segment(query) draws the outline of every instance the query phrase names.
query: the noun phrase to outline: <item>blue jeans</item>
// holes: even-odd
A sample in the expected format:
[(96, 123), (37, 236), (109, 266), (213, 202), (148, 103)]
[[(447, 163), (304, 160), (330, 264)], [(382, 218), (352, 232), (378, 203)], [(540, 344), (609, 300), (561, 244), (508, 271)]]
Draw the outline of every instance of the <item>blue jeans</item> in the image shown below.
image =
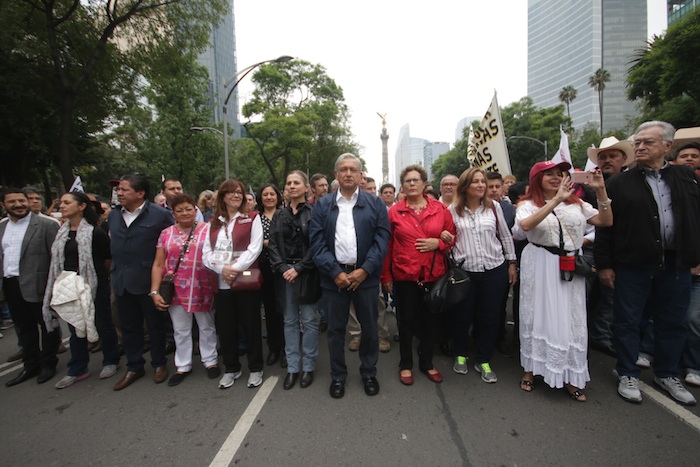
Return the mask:
[(683, 356), (683, 363), (689, 373), (700, 374), (700, 280), (694, 278), (692, 285), (690, 296), (690, 304), (687, 311), (687, 323), (688, 331), (685, 348)]
[[(98, 282), (95, 301), (95, 324), (101, 341), (103, 356), (103, 366), (110, 365), (117, 365), (119, 361), (118, 344), (117, 336), (114, 324), (112, 320), (110, 298), (110, 285), (108, 280)], [(88, 342), (86, 337), (81, 338), (77, 337), (74, 326), (69, 325), (70, 335), (70, 345), (71, 357), (68, 363), (68, 370), (67, 374), (71, 376), (79, 376), (88, 371), (89, 355), (88, 346)]]
[[(318, 357), (318, 328), (319, 322), (316, 312), (317, 304), (303, 304), (299, 305), (292, 303), (293, 284), (286, 282), (285, 290), (284, 327), (285, 349), (288, 365), (287, 369), (288, 373), (297, 373), (301, 371), (310, 372), (314, 371), (316, 361)], [(300, 352), (300, 333), (301, 335), (301, 346), (303, 353), (303, 361)]]
[(639, 377), (641, 371), (635, 364), (639, 353), (640, 345), (640, 329), (647, 304), (651, 312), (650, 318), (654, 323), (654, 353), (653, 370), (655, 375), (660, 378), (679, 375), (679, 367), (686, 336), (686, 318), (690, 295), (691, 282), (689, 269), (679, 270), (675, 268), (675, 255), (667, 252), (665, 260), (666, 268), (634, 268), (624, 265), (616, 265), (615, 270), (615, 297), (613, 330), (615, 347), (618, 355), (617, 370), (621, 376)]

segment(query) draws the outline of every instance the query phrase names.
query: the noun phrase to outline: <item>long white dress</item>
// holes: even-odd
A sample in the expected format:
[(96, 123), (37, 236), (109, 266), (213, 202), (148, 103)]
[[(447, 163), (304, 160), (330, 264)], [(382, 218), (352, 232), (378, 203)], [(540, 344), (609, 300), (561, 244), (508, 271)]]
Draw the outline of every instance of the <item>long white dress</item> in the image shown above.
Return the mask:
[(576, 276), (569, 282), (560, 279), (558, 256), (531, 243), (559, 248), (559, 226), (557, 216), (563, 227), (564, 249), (568, 251), (578, 250), (582, 246), (587, 220), (599, 213), (586, 201), (582, 205), (561, 203), (555, 209), (556, 217), (551, 213), (531, 231), (525, 233), (520, 226), (521, 221), (540, 209), (530, 201), (526, 201), (517, 208), (515, 225), (512, 230), (516, 240), (528, 239), (530, 243), (524, 249), (521, 257), (520, 320), (521, 364), (526, 372), (542, 375), (549, 387), (562, 388), (567, 383), (582, 389), (590, 378), (587, 363), (587, 333), (585, 279), (581, 276)]

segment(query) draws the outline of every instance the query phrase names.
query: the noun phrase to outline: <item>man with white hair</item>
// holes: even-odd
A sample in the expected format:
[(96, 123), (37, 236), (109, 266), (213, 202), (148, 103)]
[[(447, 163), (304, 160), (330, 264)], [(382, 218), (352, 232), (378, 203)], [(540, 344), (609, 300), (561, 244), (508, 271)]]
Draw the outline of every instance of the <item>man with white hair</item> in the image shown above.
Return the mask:
[[(615, 210), (615, 223), (610, 227), (596, 229), (595, 256), (600, 282), (615, 290), (613, 331), (615, 348), (618, 358), (616, 369), (619, 377), (618, 394), (627, 401), (641, 404), (642, 398), (639, 388), (640, 369), (636, 365), (640, 342), (640, 326), (645, 310), (649, 308), (654, 325), (654, 383), (683, 405), (696, 405), (696, 399), (682, 384), (679, 378), (679, 368), (686, 336), (686, 315), (690, 299), (691, 285), (690, 268), (700, 265), (700, 217), (700, 188), (696, 174), (686, 168), (669, 164), (665, 158), (672, 146), (675, 129), (667, 122), (653, 121), (639, 125), (633, 140), (636, 167), (613, 177), (607, 183), (608, 194)], [(602, 209), (608, 208), (607, 204), (598, 203)]]
[(441, 195), (439, 199), (441, 202), (447, 206), (451, 205), (454, 199), (456, 193), (455, 192), (458, 182), (458, 177), (452, 174), (448, 174), (441, 179), (440, 186), (440, 193)]

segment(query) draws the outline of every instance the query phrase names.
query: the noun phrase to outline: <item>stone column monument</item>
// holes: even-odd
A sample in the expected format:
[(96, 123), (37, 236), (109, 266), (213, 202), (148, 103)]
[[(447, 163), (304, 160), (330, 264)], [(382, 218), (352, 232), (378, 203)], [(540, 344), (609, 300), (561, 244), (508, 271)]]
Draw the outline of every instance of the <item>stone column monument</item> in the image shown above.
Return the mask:
[(383, 127), (380, 136), (382, 143), (382, 165), (383, 183), (389, 183), (388, 149), (387, 143), (389, 138), (388, 132), (386, 128), (386, 114), (381, 114), (377, 112), (382, 120), (382, 125)]

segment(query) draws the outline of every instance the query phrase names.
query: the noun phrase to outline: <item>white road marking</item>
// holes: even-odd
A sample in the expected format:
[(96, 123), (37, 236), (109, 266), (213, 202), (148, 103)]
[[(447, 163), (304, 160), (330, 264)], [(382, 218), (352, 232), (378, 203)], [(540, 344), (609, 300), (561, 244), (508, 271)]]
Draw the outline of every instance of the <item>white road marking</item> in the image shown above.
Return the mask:
[(640, 390), (647, 396), (666, 409), (674, 415), (693, 428), (700, 433), (700, 418), (682, 406), (666, 395), (641, 381), (640, 380), (639, 385)]
[(276, 376), (269, 376), (258, 390), (256, 395), (240, 418), (211, 463), (209, 467), (222, 467), (229, 466), (244, 439), (264, 405), (275, 386), (279, 378)]
[[(0, 372), (0, 377), (4, 376), (13, 372), (23, 367), (21, 359), (20, 361), (9, 362), (5, 362), (0, 365), (0, 371), (7, 367), (12, 367), (7, 370)], [(70, 347), (69, 342), (69, 337), (62, 339), (62, 341), (68, 349)]]

